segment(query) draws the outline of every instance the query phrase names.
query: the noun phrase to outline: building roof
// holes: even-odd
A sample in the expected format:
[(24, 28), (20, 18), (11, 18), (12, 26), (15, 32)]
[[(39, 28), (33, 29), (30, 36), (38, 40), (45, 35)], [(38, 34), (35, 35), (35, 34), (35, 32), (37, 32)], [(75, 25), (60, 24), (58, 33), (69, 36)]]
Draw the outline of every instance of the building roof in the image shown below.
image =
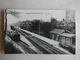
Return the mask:
[(55, 29), (51, 31), (50, 32), (50, 33), (61, 34), (66, 31), (62, 29)]
[(76, 35), (74, 34), (67, 33), (64, 33), (60, 34), (61, 36), (68, 37), (74, 37)]

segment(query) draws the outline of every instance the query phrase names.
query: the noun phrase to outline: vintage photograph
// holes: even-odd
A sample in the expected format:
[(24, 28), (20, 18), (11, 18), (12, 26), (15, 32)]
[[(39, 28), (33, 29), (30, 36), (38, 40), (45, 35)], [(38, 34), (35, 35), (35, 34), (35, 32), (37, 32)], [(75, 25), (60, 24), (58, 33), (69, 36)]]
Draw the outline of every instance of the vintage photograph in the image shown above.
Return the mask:
[(6, 9), (6, 13), (5, 11), (7, 24), (6, 29), (5, 44), (5, 54), (75, 54), (76, 46), (76, 29), (75, 14), (75, 10), (70, 9), (64, 10), (58, 10), (60, 9), (56, 10), (35, 10), (19, 9)]

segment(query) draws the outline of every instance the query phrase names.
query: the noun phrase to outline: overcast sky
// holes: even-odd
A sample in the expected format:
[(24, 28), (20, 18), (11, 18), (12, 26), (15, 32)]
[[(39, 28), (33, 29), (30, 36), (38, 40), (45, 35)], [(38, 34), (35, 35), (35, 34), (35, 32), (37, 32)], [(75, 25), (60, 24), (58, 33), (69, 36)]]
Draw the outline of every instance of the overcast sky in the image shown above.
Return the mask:
[(16, 15), (19, 17), (17, 17), (11, 14), (7, 14), (7, 20), (8, 24), (10, 24), (15, 23), (20, 21), (31, 20), (29, 21), (36, 19), (40, 19), (44, 21), (51, 21), (51, 16), (53, 19), (53, 17), (57, 19), (59, 21), (60, 21), (64, 18), (65, 20), (65, 17), (66, 13), (65, 15), (66, 11), (64, 10), (14, 10), (10, 9), (7, 11), (15, 11), (20, 13)]

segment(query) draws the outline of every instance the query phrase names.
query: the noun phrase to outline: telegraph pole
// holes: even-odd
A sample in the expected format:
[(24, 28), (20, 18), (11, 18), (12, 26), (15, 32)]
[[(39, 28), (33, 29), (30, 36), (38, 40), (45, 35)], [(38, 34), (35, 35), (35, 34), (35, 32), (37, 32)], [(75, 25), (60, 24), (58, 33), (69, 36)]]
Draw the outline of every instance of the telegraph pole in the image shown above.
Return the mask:
[(39, 21), (39, 36), (40, 34), (40, 19)]

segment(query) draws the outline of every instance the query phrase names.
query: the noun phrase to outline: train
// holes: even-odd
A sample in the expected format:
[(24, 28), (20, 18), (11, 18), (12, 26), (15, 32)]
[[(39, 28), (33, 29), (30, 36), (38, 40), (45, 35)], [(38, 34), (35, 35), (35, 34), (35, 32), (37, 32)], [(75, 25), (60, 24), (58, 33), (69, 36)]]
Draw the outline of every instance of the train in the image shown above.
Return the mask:
[(16, 42), (20, 41), (20, 35), (18, 31), (13, 27), (15, 26), (10, 26), (11, 30), (9, 31), (7, 31), (8, 36), (14, 41)]
[(11, 31), (10, 36), (12, 40), (16, 42), (20, 41), (20, 34), (16, 31)]

